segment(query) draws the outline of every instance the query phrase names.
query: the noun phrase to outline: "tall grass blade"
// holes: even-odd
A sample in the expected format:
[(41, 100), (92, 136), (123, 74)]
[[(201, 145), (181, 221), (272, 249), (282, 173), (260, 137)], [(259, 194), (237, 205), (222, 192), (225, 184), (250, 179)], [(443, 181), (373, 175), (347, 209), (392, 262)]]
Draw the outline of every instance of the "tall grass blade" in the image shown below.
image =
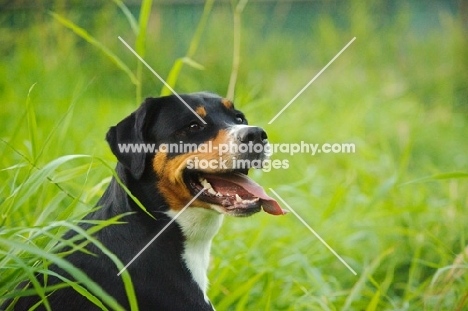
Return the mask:
[[(203, 13), (201, 18), (198, 24), (195, 32), (190, 43), (189, 48), (185, 56), (176, 60), (169, 73), (166, 81), (173, 89), (175, 86), (178, 78), (184, 63), (196, 69), (202, 70), (205, 68), (193, 60), (192, 58), (198, 48), (203, 33), (206, 27), (207, 22), (213, 6), (215, 0), (207, 0), (205, 3)], [(165, 85), (164, 85), (161, 91), (161, 96), (166, 96), (172, 94), (169, 88)]]
[(58, 14), (51, 12), (51, 16), (64, 26), (72, 31), (80, 37), (99, 49), (106, 56), (115, 64), (122, 70), (125, 72), (130, 79), (135, 85), (139, 85), (139, 80), (128, 67), (128, 66), (123, 63), (115, 54), (93, 37), (85, 30), (75, 24), (71, 21), (63, 17)]
[(403, 186), (416, 183), (420, 183), (433, 181), (451, 179), (457, 179), (468, 178), (468, 173), (462, 172), (452, 172), (450, 173), (445, 173), (437, 174), (430, 176), (424, 177), (410, 181), (400, 184), (400, 186)]
[[(151, 12), (152, 4), (152, 0), (143, 0), (141, 6), (139, 16), (138, 30), (136, 40), (135, 46), (135, 50), (137, 54), (144, 58), (146, 53), (146, 43), (147, 27), (149, 19)], [(139, 105), (142, 100), (142, 87), (141, 83), (136, 85), (136, 104)], [(137, 62), (136, 74), (139, 81), (142, 81), (143, 66), (142, 62)]]
[(233, 44), (233, 56), (231, 72), (230, 81), (229, 80), (228, 91), (226, 97), (230, 99), (234, 99), (235, 87), (237, 79), (238, 72), (240, 64), (240, 56), (241, 34), (241, 17), (246, 5), (247, 5), (248, 0), (240, 0), (237, 4), (234, 11), (234, 18), (233, 23), (234, 21), (233, 36), (234, 37)]
[(197, 62), (195, 61), (191, 58), (187, 56), (188, 57), (184, 57), (181, 59), (183, 63), (188, 65), (193, 68), (200, 70), (205, 70), (205, 67)]
[(373, 296), (365, 311), (374, 311), (378, 310), (377, 308), (379, 303), (381, 294), (380, 290), (377, 290)]
[(353, 287), (343, 306), (341, 310), (349, 310), (353, 301), (357, 300), (360, 296), (365, 288), (365, 282), (368, 277), (374, 273), (374, 272), (379, 266), (382, 260), (389, 255), (394, 252), (394, 247), (388, 249), (382, 253), (376, 258), (372, 261), (362, 274), (359, 279)]
[(199, 23), (198, 24), (194, 35), (190, 43), (190, 45), (188, 51), (186, 55), (188, 58), (192, 58), (198, 48), (199, 44), (201, 40), (201, 37), (206, 27), (207, 22), (213, 6), (215, 0), (206, 0), (204, 7), (202, 16)]
[(135, 50), (143, 59), (146, 52), (146, 45), (145, 47), (146, 41), (147, 27), (149, 19), (151, 12), (152, 4), (152, 0), (143, 0), (142, 3), (139, 16), (139, 22), (138, 27), (139, 29), (138, 34), (136, 39)]
[(139, 31), (139, 27), (137, 22), (136, 20), (126, 5), (120, 0), (112, 0), (120, 9), (126, 18), (129, 23), (130, 26), (135, 35), (138, 35)]
[(33, 163), (35, 163), (37, 158), (37, 125), (35, 111), (33, 105), (32, 105), (30, 96), (32, 91), (36, 84), (35, 82), (30, 88), (28, 92), (26, 104), (27, 119), (30, 143), (31, 143), (31, 151), (32, 159)]

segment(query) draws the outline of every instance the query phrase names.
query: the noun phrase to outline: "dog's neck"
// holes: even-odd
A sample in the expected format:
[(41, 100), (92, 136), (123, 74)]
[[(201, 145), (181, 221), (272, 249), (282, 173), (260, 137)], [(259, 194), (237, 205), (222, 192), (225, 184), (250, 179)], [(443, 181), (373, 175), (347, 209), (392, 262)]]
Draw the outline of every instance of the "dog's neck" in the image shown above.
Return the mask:
[[(205, 300), (208, 301), (208, 297), (206, 296), (206, 292), (208, 285), (207, 271), (209, 263), (210, 255), (211, 242), (213, 238), (218, 231), (222, 223), (223, 219), (222, 215), (214, 211), (201, 208), (189, 207), (177, 217), (176, 221), (181, 228), (185, 238), (183, 258), (187, 267), (190, 271), (194, 280), (200, 287), (205, 297)], [(167, 214), (173, 217), (178, 213), (171, 211)]]

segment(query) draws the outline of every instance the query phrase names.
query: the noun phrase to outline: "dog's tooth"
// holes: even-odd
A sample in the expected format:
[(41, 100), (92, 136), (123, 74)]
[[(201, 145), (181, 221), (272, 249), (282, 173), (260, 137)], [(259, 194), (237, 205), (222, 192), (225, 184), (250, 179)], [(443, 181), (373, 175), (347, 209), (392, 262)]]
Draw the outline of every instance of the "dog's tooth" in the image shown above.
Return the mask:
[(200, 182), (203, 187), (207, 189), (212, 189), (212, 185), (205, 179), (204, 178), (200, 178)]
[(237, 194), (234, 196), (236, 197), (236, 201), (238, 202), (242, 202), (242, 198)]
[(218, 193), (217, 191), (216, 196), (221, 197), (222, 195), (219, 191)]
[(215, 195), (216, 195), (216, 191), (212, 188), (209, 188), (207, 189), (208, 193)]

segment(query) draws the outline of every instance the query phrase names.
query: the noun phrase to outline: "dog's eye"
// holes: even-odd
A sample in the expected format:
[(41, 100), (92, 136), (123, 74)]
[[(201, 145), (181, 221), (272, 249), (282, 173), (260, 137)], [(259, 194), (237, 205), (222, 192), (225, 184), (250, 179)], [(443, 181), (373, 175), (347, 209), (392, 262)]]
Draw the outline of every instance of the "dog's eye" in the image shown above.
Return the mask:
[(197, 122), (195, 121), (191, 123), (190, 122), (189, 129), (189, 130), (194, 132), (197, 131), (202, 130), (204, 127)]
[(242, 124), (240, 123), (244, 123), (245, 119), (240, 115), (237, 115), (236, 118), (237, 123)]

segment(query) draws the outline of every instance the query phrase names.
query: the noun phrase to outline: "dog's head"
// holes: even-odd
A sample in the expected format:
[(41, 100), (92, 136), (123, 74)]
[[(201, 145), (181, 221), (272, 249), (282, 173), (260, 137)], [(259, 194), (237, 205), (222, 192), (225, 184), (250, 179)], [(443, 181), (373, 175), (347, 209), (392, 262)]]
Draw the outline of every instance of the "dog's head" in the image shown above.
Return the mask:
[(261, 205), (267, 213), (278, 215), (284, 213), (275, 200), (271, 198), (264, 192), (263, 188), (247, 177), (248, 171), (251, 167), (261, 167), (263, 161), (267, 159), (266, 155), (268, 146), (267, 135), (261, 127), (249, 126), (243, 113), (235, 108), (232, 102), (210, 93), (196, 93), (181, 96), (185, 103), (175, 96), (156, 98), (148, 98), (136, 111), (108, 131), (107, 140), (118, 160), (137, 181), (145, 174), (154, 174), (156, 182), (155, 186), (173, 211), (179, 211), (198, 194), (197, 199), (192, 202), (191, 206), (214, 210), (220, 213), (237, 216), (248, 216), (261, 210)]

